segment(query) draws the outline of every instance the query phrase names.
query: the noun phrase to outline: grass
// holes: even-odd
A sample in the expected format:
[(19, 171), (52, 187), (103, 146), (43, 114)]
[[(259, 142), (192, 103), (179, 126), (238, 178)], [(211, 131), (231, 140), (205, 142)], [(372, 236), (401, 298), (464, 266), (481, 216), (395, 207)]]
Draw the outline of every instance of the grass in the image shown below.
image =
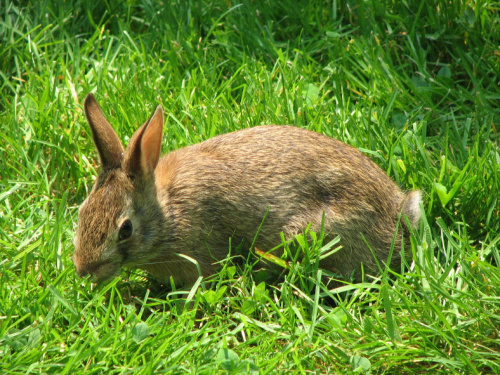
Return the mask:
[[(499, 4), (491, 0), (314, 1), (135, 1), (109, 2), (41, 0), (37, 2), (0, 0), (0, 370), (1, 374), (41, 373), (133, 374), (170, 373), (294, 373), (475, 374), (500, 373), (500, 191), (499, 115), (500, 29)], [(412, 263), (402, 270), (383, 271), (378, 283), (348, 285), (332, 292), (321, 285), (316, 260), (328, 247), (319, 237), (303, 246), (311, 260), (292, 267), (282, 282), (266, 286), (248, 266), (236, 268), (229, 259), (212, 282), (195, 284), (189, 294), (166, 291), (137, 270), (98, 288), (76, 277), (70, 258), (78, 205), (86, 198), (97, 172), (97, 158), (82, 111), (83, 97), (93, 90), (124, 142), (159, 102), (166, 109), (165, 152), (243, 127), (275, 123), (305, 127), (339, 139), (361, 149), (405, 189), (421, 189), (425, 195), (425, 217), (411, 242)]]

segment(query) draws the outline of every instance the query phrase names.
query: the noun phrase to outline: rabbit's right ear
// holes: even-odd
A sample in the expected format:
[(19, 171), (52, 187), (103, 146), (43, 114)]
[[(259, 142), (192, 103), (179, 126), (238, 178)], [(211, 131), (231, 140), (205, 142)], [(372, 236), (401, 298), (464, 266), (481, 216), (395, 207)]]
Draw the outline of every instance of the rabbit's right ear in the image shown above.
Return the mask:
[(158, 106), (153, 114), (148, 121), (135, 132), (131, 139), (125, 152), (124, 169), (130, 175), (136, 177), (148, 177), (152, 176), (158, 163), (160, 154), (164, 121), (163, 116), (163, 110), (161, 106)]
[(86, 98), (84, 104), (85, 113), (93, 135), (93, 139), (99, 154), (101, 165), (103, 169), (113, 169), (121, 167), (124, 153), (124, 150), (119, 138), (114, 130), (106, 119), (100, 107), (92, 93), (89, 93)]

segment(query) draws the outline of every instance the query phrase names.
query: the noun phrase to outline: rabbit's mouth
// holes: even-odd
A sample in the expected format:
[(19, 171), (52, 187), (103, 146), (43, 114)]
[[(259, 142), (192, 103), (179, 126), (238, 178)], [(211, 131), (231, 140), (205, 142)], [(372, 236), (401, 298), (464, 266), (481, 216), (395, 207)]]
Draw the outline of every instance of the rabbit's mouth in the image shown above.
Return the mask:
[(99, 283), (108, 281), (119, 275), (120, 271), (120, 266), (114, 262), (96, 263), (90, 264), (80, 263), (75, 260), (74, 262), (75, 266), (77, 275), (82, 278), (89, 277), (93, 283)]

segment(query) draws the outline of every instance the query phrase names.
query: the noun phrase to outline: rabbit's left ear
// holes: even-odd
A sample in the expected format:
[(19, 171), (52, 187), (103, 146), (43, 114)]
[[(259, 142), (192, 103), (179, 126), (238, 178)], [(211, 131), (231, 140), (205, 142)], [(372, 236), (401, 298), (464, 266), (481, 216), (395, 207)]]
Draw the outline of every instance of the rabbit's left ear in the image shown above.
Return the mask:
[(86, 98), (84, 104), (85, 113), (93, 135), (93, 139), (99, 154), (101, 165), (104, 170), (111, 169), (120, 168), (122, 163), (124, 150), (122, 145), (115, 131), (105, 117), (100, 107), (92, 93), (89, 93)]
[(161, 148), (164, 121), (163, 116), (163, 109), (159, 105), (149, 120), (135, 132), (131, 139), (127, 148), (124, 163), (124, 168), (127, 173), (134, 177), (145, 176), (150, 176), (153, 174), (159, 159)]

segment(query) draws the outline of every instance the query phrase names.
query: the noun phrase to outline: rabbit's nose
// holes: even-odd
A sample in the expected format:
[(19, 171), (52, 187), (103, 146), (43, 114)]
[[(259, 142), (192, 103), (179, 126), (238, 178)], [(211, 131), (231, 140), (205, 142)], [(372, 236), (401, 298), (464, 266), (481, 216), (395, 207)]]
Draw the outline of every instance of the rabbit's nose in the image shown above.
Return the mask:
[(78, 276), (78, 277), (83, 278), (84, 278), (90, 275), (90, 272), (84, 269), (80, 269), (76, 268), (76, 272)]
[(89, 265), (87, 265), (81, 262), (78, 262), (74, 261), (75, 270), (78, 277), (83, 278), (87, 277), (93, 273), (92, 270), (93, 267), (89, 267)]
[(78, 256), (77, 252), (75, 252), (72, 258), (76, 273), (79, 277), (83, 278), (89, 275), (90, 274), (89, 269), (89, 267), (82, 261), (80, 256)]

